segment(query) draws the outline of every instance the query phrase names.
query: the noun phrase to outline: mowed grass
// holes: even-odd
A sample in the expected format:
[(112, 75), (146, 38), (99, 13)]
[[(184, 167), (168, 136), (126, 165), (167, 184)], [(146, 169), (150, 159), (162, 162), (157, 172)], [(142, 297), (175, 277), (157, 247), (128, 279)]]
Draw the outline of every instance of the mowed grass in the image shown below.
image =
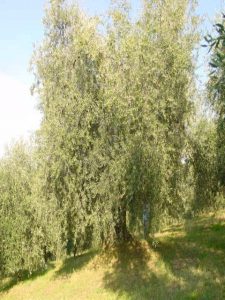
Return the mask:
[(171, 227), (156, 235), (156, 242), (153, 246), (151, 241), (134, 242), (117, 249), (112, 249), (105, 254), (94, 251), (82, 254), (75, 258), (69, 258), (62, 262), (51, 263), (47, 270), (37, 273), (18, 282), (12, 278), (2, 280), (0, 284), (0, 299), (25, 299), (30, 300), (47, 299), (74, 299), (78, 300), (87, 299), (99, 300), (104, 299), (128, 299), (133, 300), (156, 299), (204, 299), (221, 300), (225, 299), (225, 212), (221, 212), (216, 216), (210, 215), (199, 217), (184, 224)]

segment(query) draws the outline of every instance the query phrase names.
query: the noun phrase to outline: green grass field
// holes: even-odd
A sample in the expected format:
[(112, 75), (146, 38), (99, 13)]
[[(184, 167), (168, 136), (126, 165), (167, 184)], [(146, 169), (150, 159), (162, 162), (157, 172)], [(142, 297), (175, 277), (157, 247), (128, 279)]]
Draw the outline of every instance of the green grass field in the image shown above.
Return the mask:
[(128, 299), (133, 300), (156, 299), (204, 299), (221, 300), (225, 299), (225, 212), (215, 215), (202, 216), (182, 224), (168, 228), (155, 236), (157, 244), (153, 246), (151, 242), (133, 243), (117, 250), (113, 249), (105, 255), (95, 251), (79, 255), (77, 258), (69, 258), (63, 262), (50, 263), (47, 270), (35, 274), (19, 282), (12, 278), (2, 280), (0, 284), (0, 299), (13, 299), (17, 300), (22, 299), (32, 300), (43, 299), (61, 300), (74, 299), (78, 300), (87, 299), (99, 300), (104, 299)]

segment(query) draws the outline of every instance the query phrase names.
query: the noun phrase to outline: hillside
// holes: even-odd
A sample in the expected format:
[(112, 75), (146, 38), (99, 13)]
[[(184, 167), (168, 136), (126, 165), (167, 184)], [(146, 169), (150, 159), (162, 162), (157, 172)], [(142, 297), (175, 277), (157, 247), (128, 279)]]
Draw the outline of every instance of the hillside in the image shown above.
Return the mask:
[(63, 262), (55, 262), (50, 264), (47, 270), (23, 279), (21, 282), (17, 282), (12, 278), (2, 281), (0, 285), (0, 299), (5, 300), (13, 299), (17, 300), (58, 299), (90, 299), (94, 300), (105, 299), (109, 300), (116, 299), (129, 299), (133, 300), (146, 299), (225, 299), (225, 211), (215, 215), (205, 215), (182, 224), (171, 227), (160, 233), (156, 234), (155, 241), (137, 243), (122, 248), (117, 251), (113, 249), (110, 253), (102, 254), (95, 251), (79, 255), (76, 259), (69, 258)]

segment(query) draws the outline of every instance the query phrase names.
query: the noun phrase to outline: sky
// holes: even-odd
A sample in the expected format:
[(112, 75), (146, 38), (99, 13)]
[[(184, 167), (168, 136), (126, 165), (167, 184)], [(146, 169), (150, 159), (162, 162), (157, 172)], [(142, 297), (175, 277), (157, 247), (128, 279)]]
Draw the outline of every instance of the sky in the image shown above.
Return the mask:
[[(33, 50), (34, 44), (38, 44), (43, 39), (43, 29), (42, 20), (47, 0), (0, 0), (0, 97), (0, 157), (4, 152), (5, 146), (21, 137), (26, 138), (40, 126), (41, 116), (37, 109), (37, 100), (30, 95), (30, 89), (33, 79), (32, 75), (29, 71), (29, 65)], [(223, 10), (224, 4), (224, 0), (199, 0), (198, 14), (206, 19), (201, 25), (204, 32), (210, 29), (215, 19), (216, 14)], [(102, 14), (108, 7), (110, 0), (79, 0), (81, 7), (85, 9), (89, 14)], [(207, 78), (206, 73), (206, 53), (203, 48), (200, 52), (198, 75), (203, 84)], [(131, 0), (134, 13), (138, 12), (139, 6), (139, 0)]]

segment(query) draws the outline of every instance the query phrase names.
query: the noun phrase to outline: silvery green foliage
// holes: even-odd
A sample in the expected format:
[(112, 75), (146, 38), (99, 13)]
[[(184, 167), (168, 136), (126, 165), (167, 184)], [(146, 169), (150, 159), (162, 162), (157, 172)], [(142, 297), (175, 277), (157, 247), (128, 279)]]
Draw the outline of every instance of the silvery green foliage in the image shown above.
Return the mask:
[(217, 145), (218, 139), (216, 129), (216, 125), (213, 120), (209, 120), (205, 118), (200, 118), (193, 128), (191, 138), (192, 156), (193, 174), (194, 192), (194, 196), (193, 211), (200, 211), (209, 208), (213, 208), (215, 203), (215, 197), (219, 189), (218, 180), (217, 155)]
[(224, 87), (225, 77), (225, 62), (224, 58), (225, 41), (225, 16), (223, 13), (223, 18), (214, 25), (215, 31), (212, 35), (205, 36), (205, 40), (209, 44), (204, 46), (208, 46), (211, 52), (210, 67), (210, 78), (208, 84), (209, 98), (212, 104), (213, 111), (215, 114), (215, 118), (217, 133), (217, 160), (218, 180), (221, 187), (224, 187), (225, 181), (225, 173), (224, 169), (225, 157), (225, 150), (224, 146), (225, 138), (225, 128), (224, 123), (225, 103), (224, 101), (225, 97), (225, 91)]
[(33, 271), (45, 265), (43, 254), (44, 241), (43, 232), (41, 229), (41, 221), (38, 217), (38, 207), (32, 197), (32, 190), (35, 168), (34, 162), (32, 157), (31, 148), (22, 142), (18, 142), (8, 150), (4, 158), (1, 159), (0, 164), (0, 234), (1, 238), (0, 265), (0, 271), (4, 274), (11, 274), (18, 273), (23, 270)]
[(139, 228), (142, 221), (144, 207), (149, 207), (150, 220), (149, 224), (153, 229), (159, 223), (161, 215), (176, 215), (182, 211), (185, 204), (184, 171), (181, 160), (186, 143), (186, 131), (192, 110), (193, 84), (193, 63), (192, 50), (197, 40), (196, 27), (196, 20), (191, 13), (194, 3), (187, 0), (143, 1), (143, 9), (139, 19), (135, 21), (131, 19), (128, 1), (114, 1), (105, 20), (87, 16), (75, 5), (69, 5), (64, 1), (52, 1), (45, 18), (45, 37), (40, 47), (36, 49), (33, 59), (33, 65), (36, 81), (34, 88), (40, 99), (39, 107), (43, 114), (43, 120), (39, 134), (39, 152), (41, 163), (39, 171), (40, 184), (37, 189), (42, 199), (53, 206), (56, 218), (59, 222), (61, 243), (69, 252), (78, 247), (88, 247), (91, 240), (105, 241), (118, 239), (122, 241), (128, 237), (127, 225), (133, 232)]

